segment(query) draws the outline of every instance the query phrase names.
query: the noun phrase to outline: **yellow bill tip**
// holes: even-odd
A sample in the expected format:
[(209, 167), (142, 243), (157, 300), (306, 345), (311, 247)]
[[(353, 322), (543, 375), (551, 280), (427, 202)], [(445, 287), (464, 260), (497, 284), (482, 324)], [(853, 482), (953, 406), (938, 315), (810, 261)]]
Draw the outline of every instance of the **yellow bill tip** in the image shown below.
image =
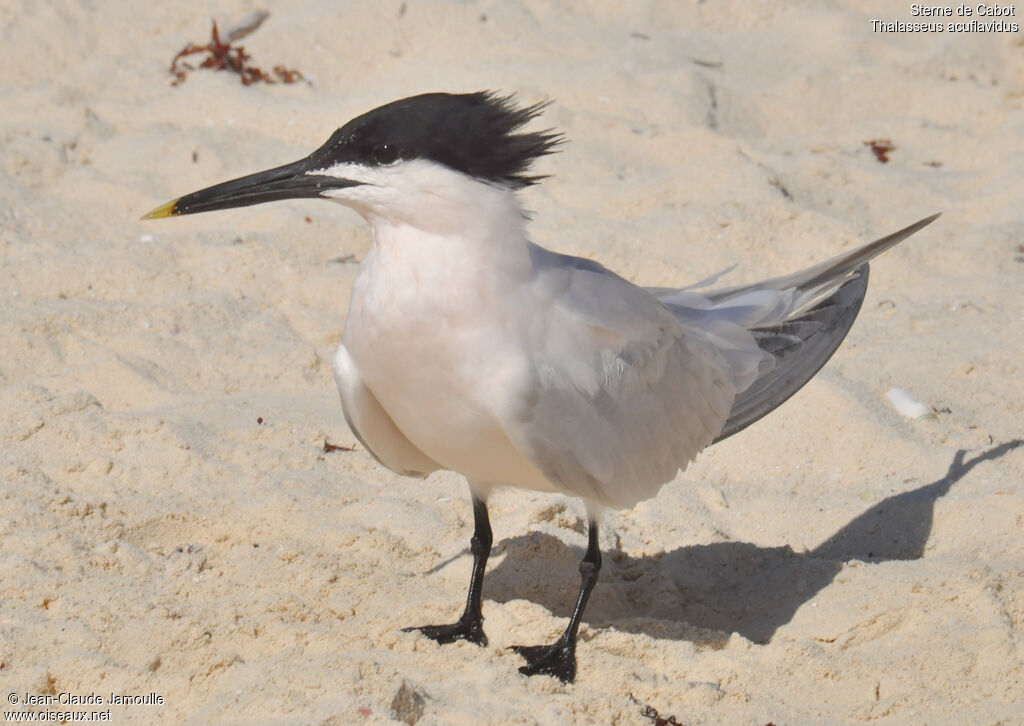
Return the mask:
[(174, 208), (179, 199), (175, 199), (159, 206), (145, 214), (140, 218), (143, 220), (163, 218), (176, 215), (175, 214)]

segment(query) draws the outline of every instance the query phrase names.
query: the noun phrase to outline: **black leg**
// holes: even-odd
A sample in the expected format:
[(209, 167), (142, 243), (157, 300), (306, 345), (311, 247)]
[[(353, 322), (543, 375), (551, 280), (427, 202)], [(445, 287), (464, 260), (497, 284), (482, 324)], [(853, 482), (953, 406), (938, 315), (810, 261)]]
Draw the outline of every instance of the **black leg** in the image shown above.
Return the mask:
[(592, 519), (589, 524), (588, 548), (579, 568), (582, 580), (581, 586), (575, 607), (567, 628), (556, 642), (550, 645), (534, 646), (513, 646), (513, 650), (525, 657), (528, 664), (518, 670), (525, 675), (545, 674), (554, 676), (567, 683), (574, 681), (576, 669), (575, 650), (577, 633), (584, 610), (597, 579), (601, 564), (601, 554), (598, 542), (598, 522)]
[(471, 539), (471, 551), (473, 555), (473, 567), (465, 609), (458, 622), (448, 625), (433, 625), (405, 628), (405, 632), (418, 631), (441, 644), (451, 643), (461, 639), (486, 647), (488, 641), (482, 626), (483, 617), (481, 608), (483, 579), (487, 561), (492, 544), (492, 533), (485, 501), (473, 494), (474, 533)]

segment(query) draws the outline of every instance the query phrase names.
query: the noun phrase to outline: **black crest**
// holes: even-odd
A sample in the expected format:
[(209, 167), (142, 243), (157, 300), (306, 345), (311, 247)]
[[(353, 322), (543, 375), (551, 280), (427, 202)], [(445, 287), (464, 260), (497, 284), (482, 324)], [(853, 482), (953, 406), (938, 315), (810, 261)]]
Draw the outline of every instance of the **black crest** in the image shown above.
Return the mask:
[(541, 178), (524, 174), (534, 159), (553, 152), (562, 139), (562, 135), (549, 132), (514, 133), (541, 113), (546, 103), (516, 108), (513, 96), (500, 96), (490, 91), (466, 94), (429, 93), (402, 99), (377, 108), (350, 121), (336, 131), (324, 145), (308, 158), (312, 169), (323, 168), (344, 162), (372, 165), (385, 165), (401, 160), (429, 159), (476, 178), (517, 188), (533, 184)]

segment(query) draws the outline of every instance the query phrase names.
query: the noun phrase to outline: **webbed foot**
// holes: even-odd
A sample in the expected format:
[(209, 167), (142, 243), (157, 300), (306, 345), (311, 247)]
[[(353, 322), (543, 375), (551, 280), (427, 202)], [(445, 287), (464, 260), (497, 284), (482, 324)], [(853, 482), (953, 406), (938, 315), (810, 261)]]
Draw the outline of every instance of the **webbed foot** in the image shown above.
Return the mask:
[(462, 618), (456, 623), (445, 625), (431, 625), (403, 628), (402, 632), (413, 632), (417, 631), (440, 644), (447, 644), (462, 640), (470, 642), (483, 647), (489, 643), (482, 626), (482, 620)]
[(553, 644), (536, 646), (513, 646), (512, 649), (527, 660), (527, 665), (519, 668), (520, 672), (528, 676), (540, 674), (553, 676), (566, 683), (573, 683), (576, 671), (575, 642), (569, 642), (564, 639), (560, 639)]

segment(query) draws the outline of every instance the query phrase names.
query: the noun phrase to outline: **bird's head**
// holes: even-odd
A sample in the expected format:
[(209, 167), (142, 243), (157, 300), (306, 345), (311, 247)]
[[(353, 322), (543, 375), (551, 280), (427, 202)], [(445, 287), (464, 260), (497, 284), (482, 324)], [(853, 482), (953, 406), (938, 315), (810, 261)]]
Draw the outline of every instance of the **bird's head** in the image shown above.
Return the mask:
[(510, 191), (535, 183), (540, 178), (526, 174), (533, 159), (552, 152), (562, 136), (549, 132), (522, 133), (518, 130), (542, 111), (545, 104), (517, 107), (512, 98), (485, 92), (465, 94), (428, 93), (385, 104), (348, 122), (332, 134), (326, 143), (302, 160), (229, 181), (178, 198), (147, 213), (143, 220), (247, 206), (275, 200), (299, 198), (326, 198), (351, 206), (367, 216), (397, 217), (410, 212), (406, 207), (422, 207), (459, 193), (464, 185), (481, 183)]

